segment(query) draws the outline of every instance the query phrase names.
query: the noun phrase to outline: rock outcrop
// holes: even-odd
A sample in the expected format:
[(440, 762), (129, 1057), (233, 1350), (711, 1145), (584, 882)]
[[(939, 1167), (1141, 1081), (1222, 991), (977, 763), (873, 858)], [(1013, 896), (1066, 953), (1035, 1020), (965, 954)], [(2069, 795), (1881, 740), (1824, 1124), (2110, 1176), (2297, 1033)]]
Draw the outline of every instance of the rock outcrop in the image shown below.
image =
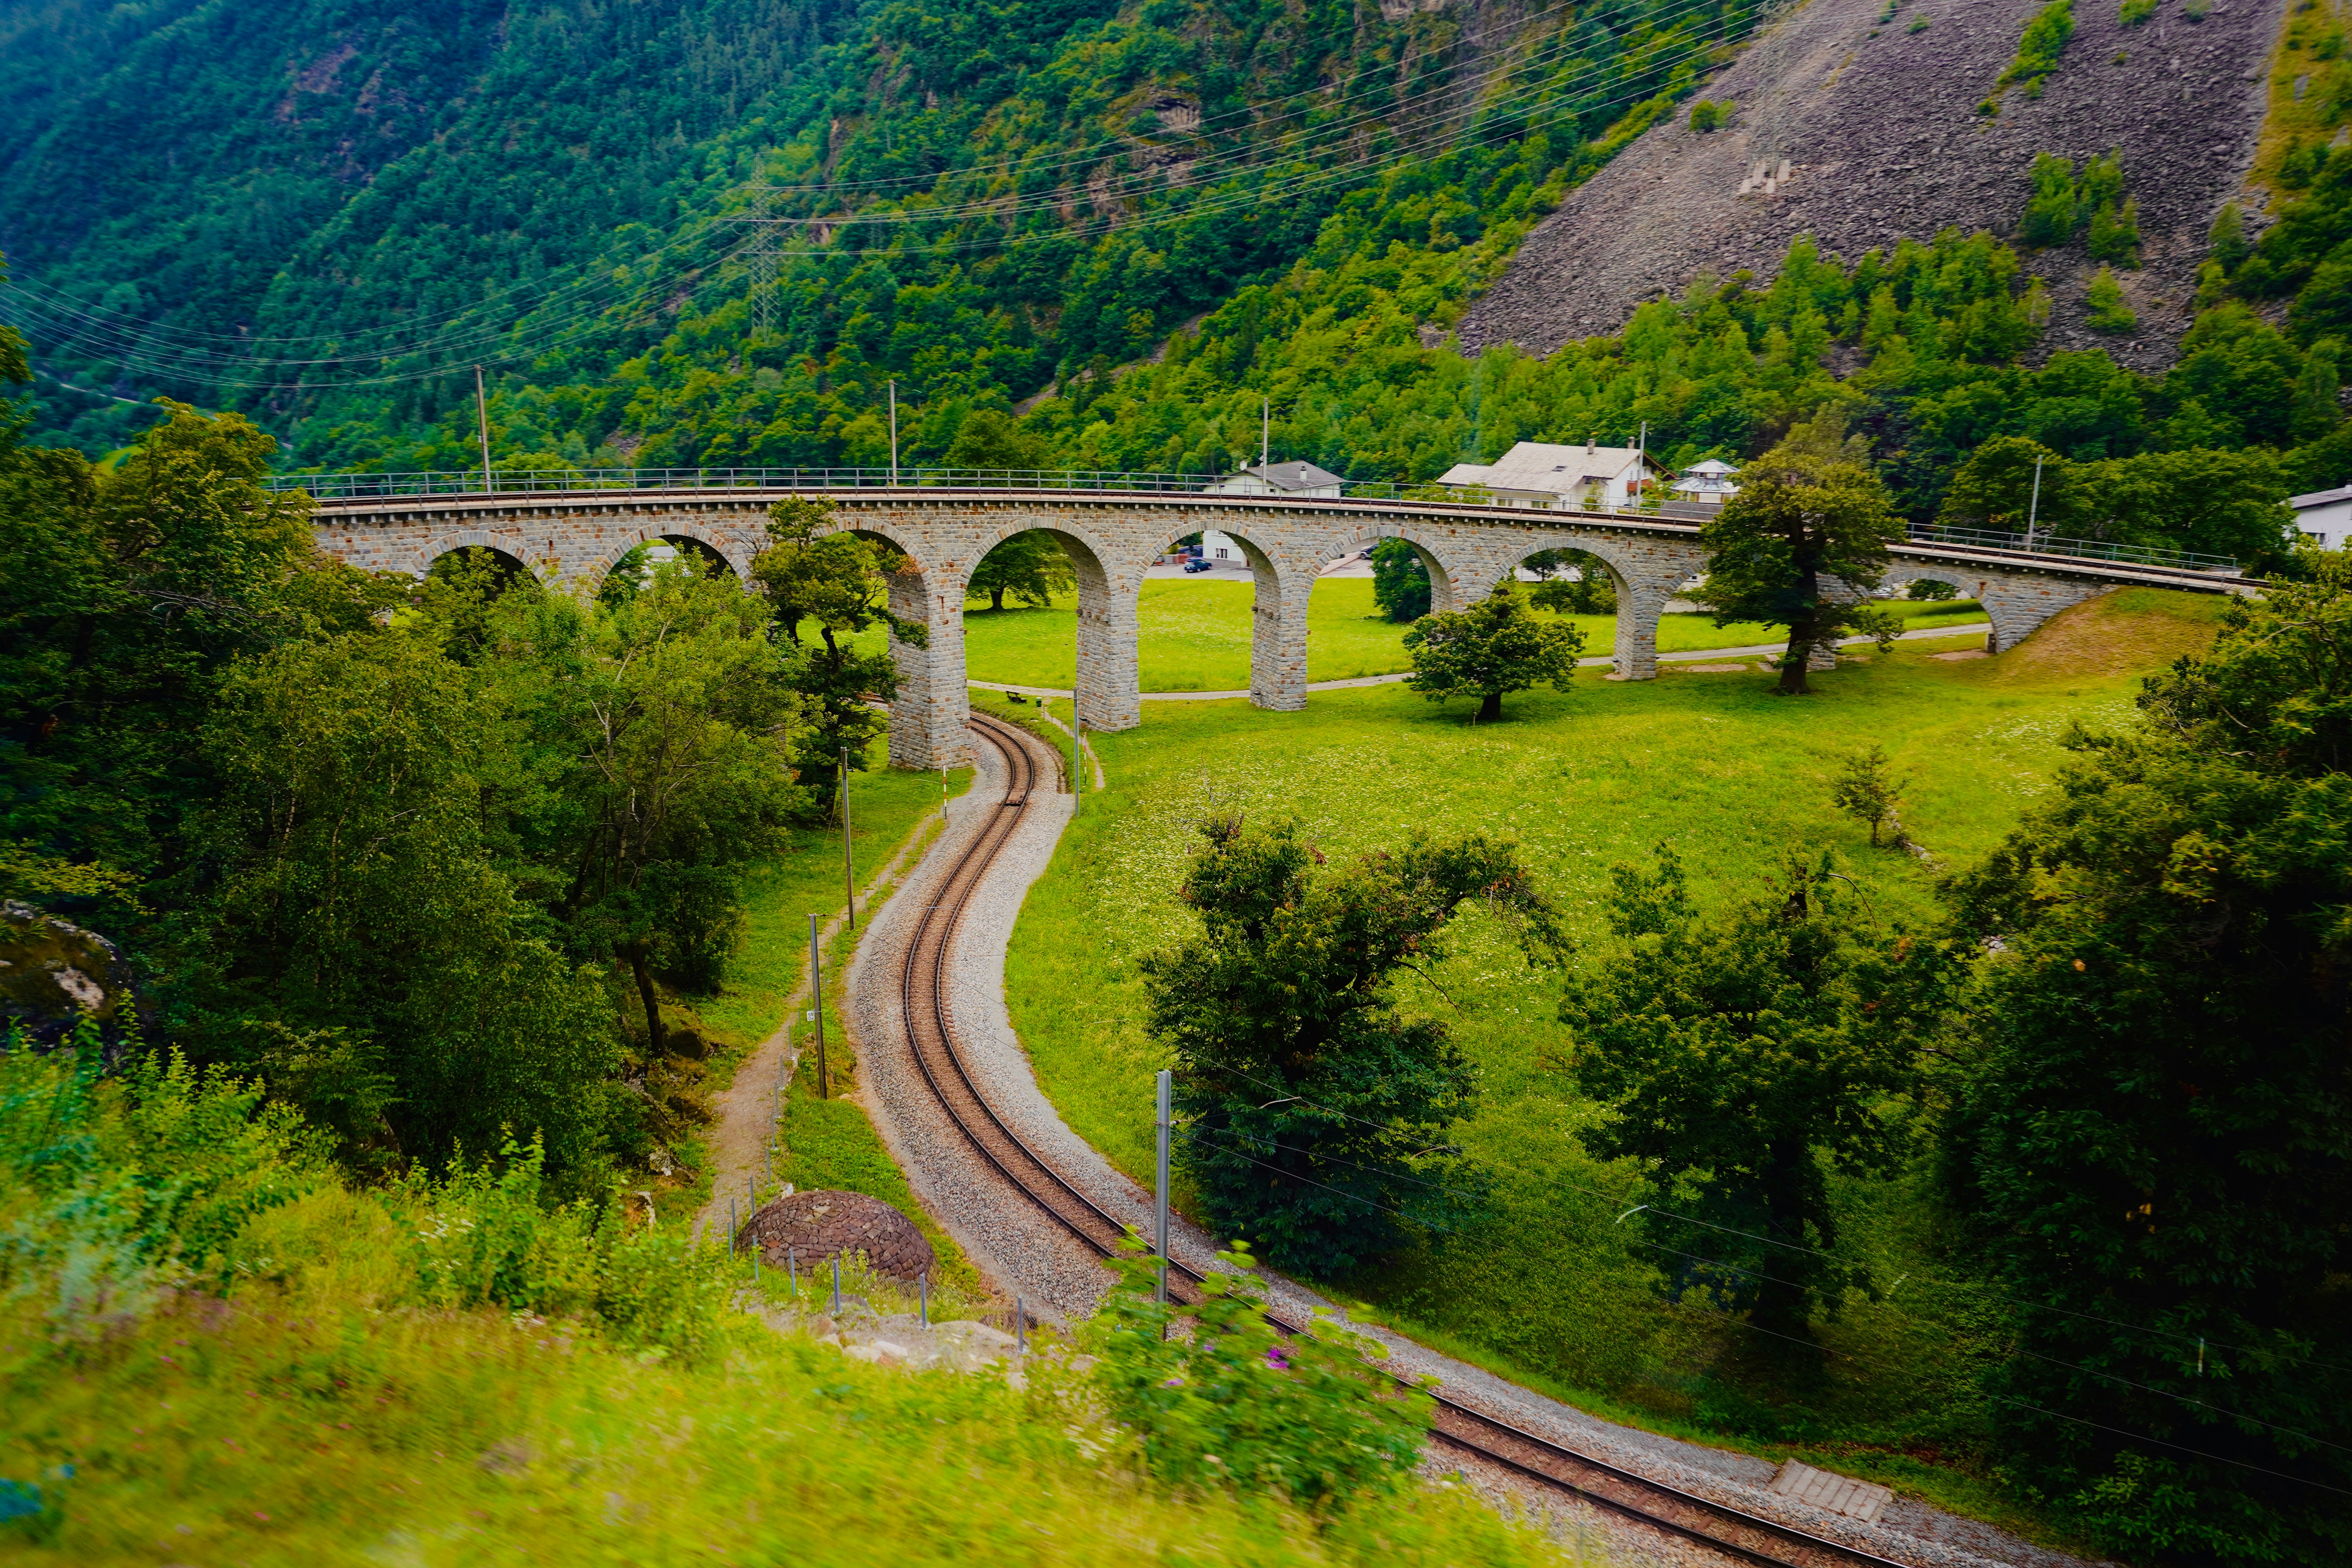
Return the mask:
[(0, 903), (0, 1031), (20, 1026), (38, 1049), (54, 1048), (84, 1016), (97, 1026), (110, 1055), (135, 1019), (137, 1002), (130, 970), (112, 942), (21, 902)]
[(2044, 151), (2082, 161), (2113, 151), (2138, 205), (2145, 268), (2118, 274), (2140, 328), (2124, 338), (2098, 337), (2084, 328), (2084, 293), (2096, 268), (2078, 243), (2028, 256), (2027, 268), (2049, 281), (2053, 308), (2044, 349), (2105, 347), (2122, 362), (2150, 370), (2169, 363), (2193, 314), (2194, 277), (2219, 207), (2241, 193), (2266, 107), (2266, 76), (2287, 0), (2163, 0), (2149, 21), (2125, 26), (2114, 0), (2076, 0), (2073, 39), (2036, 98), (2015, 87), (2001, 94), (1997, 116), (1978, 111), (2011, 58), (2038, 0), (1901, 0), (1889, 17), (1887, 0), (1811, 0), (1767, 29), (1703, 94), (1737, 104), (1725, 130), (1694, 132), (1685, 111), (1639, 137), (1528, 236), (1509, 270), (1465, 315), (1460, 336), (1470, 349), (1507, 342), (1546, 353), (1569, 340), (1617, 331), (1642, 300), (1681, 290), (1704, 271), (1724, 278), (1745, 268), (1767, 282), (1800, 232), (1849, 262), (1906, 237), (1925, 240), (1948, 226), (2013, 237), (2030, 191), (2030, 165)]

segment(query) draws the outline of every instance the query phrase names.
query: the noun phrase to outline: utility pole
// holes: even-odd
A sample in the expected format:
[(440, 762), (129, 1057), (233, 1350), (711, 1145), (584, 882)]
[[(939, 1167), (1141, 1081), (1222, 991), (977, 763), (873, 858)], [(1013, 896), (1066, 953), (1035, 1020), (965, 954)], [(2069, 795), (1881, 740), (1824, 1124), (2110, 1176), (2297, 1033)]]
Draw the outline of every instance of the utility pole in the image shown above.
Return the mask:
[(2033, 548), (2036, 525), (2038, 519), (2038, 496), (2043, 459), (2037, 458), (2035, 467), (2029, 516), (2029, 522), (2024, 542), (2025, 548), (2030, 551)]
[(1266, 467), (1270, 460), (1270, 397), (1262, 395), (1261, 469)]
[(813, 1006), (812, 1016), (814, 1022), (820, 1099), (829, 1099), (829, 1080), (823, 1020), (823, 983), (821, 956), (818, 941), (818, 915), (813, 912), (808, 915), (811, 981)]
[(492, 493), (490, 447), (487, 425), (486, 395), (482, 367), (478, 363), (475, 367), (478, 401), (478, 426), (484, 475), (484, 494)]
[(844, 833), (845, 885), (848, 926), (852, 931), (856, 929), (854, 853), (849, 788), (849, 749), (845, 745), (840, 752), (840, 792)]
[(1072, 729), (1073, 740), (1072, 759), (1073, 814), (1075, 818), (1082, 803), (1084, 783), (1084, 767), (1083, 721), (1078, 700), (1078, 692), (1074, 688), (1072, 706)]
[(1637, 463), (1635, 472), (1637, 484), (1641, 487), (1640, 493), (1643, 500), (1647, 499), (1646, 447), (1646, 420), (1641, 423), (1639, 435), (1637, 438)]
[(1155, 1202), (1155, 1246), (1159, 1258), (1157, 1300), (1163, 1305), (1168, 1301), (1170, 1158), (1171, 1133), (1171, 1072), (1164, 1068), (1157, 1073), (1156, 1096), (1157, 1145)]
[(889, 383), (890, 477), (891, 488), (896, 488), (898, 481), (898, 445), (894, 378)]

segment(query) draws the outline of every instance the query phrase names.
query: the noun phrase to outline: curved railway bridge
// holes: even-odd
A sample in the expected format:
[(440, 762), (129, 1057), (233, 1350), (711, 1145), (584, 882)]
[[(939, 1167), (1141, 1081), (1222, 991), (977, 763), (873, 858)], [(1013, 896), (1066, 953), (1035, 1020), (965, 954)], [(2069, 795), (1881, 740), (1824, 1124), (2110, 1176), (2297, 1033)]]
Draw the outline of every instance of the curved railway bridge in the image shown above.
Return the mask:
[[(1002, 539), (1035, 529), (1055, 534), (1072, 558), (1077, 579), (1077, 709), (1087, 726), (1112, 731), (1139, 724), (1138, 602), (1146, 570), (1180, 537), (1213, 530), (1239, 542), (1255, 584), (1250, 700), (1262, 708), (1290, 710), (1305, 707), (1308, 595), (1323, 568), (1387, 538), (1406, 542), (1429, 571), (1434, 609), (1457, 608), (1480, 597), (1531, 552), (1563, 548), (1585, 551), (1603, 563), (1614, 580), (1619, 604), (1612, 679), (1645, 679), (1656, 675), (1658, 622), (1667, 602), (1704, 569), (1698, 524), (1633, 514), (1532, 510), (1450, 501), (1322, 499), (1184, 492), (927, 487), (816, 489), (743, 486), (712, 489), (595, 489), (510, 494), (389, 496), (319, 501), (313, 519), (321, 549), (365, 568), (422, 573), (440, 555), (465, 547), (492, 547), (549, 575), (594, 581), (637, 544), (667, 540), (712, 553), (740, 575), (763, 544), (767, 508), (792, 494), (829, 497), (842, 528), (887, 540), (906, 553), (911, 568), (893, 580), (892, 611), (928, 628), (928, 648), (893, 643), (904, 683), (892, 712), (891, 760), (920, 768), (962, 762), (970, 754), (962, 616), (966, 585), (978, 561)], [(1938, 579), (1986, 605), (1990, 651), (2011, 647), (2053, 613), (2120, 586), (2152, 586), (2210, 593), (2244, 592), (2252, 585), (2233, 574), (1968, 545), (1915, 542), (1895, 545), (1893, 580)]]
[[(1001, 1026), (988, 1016), (958, 1019), (997, 955), (988, 940), (1016, 909), (1027, 877), (1067, 818), (1058, 755), (1030, 734), (977, 714), (970, 721), (982, 774), (954, 827), (900, 895), (877, 913), (851, 979), (860, 1005), (861, 1055), (873, 1070), (863, 1092), (927, 1201), (1005, 1287), (1076, 1311), (1098, 1299), (1110, 1281), (1092, 1262), (1109, 1254), (1140, 1205), (1110, 1194), (1057, 1120), (1044, 1127), (1025, 1060), (992, 1037)], [(1764, 1568), (1911, 1568), (1870, 1548), (1888, 1539), (1833, 1520), (1811, 1530), (1619, 1463), (1462, 1379), (1439, 1385), (1431, 1445), (1448, 1458), (1551, 1495), (1575, 1499), (1628, 1521)], [(1188, 1265), (1208, 1244), (1188, 1235), (1171, 1250), (1171, 1291), (1181, 1300), (1196, 1300), (1202, 1274)], [(1273, 1279), (1268, 1315), (1288, 1332), (1303, 1327), (1307, 1310), (1297, 1288)]]

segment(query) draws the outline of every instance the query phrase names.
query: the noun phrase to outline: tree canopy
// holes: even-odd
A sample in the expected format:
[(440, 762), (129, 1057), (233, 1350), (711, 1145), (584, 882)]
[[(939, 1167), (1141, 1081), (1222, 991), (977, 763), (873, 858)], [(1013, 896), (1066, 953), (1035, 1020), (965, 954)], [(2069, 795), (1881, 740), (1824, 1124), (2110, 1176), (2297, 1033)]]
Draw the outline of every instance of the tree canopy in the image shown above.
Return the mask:
[(1503, 696), (1544, 683), (1567, 691), (1583, 640), (1579, 627), (1535, 618), (1507, 579), (1465, 610), (1424, 616), (1409, 627), (1402, 640), (1414, 663), (1410, 687), (1432, 700), (1442, 701), (1457, 695), (1476, 696), (1481, 702), (1475, 718), (1486, 722), (1500, 719)]

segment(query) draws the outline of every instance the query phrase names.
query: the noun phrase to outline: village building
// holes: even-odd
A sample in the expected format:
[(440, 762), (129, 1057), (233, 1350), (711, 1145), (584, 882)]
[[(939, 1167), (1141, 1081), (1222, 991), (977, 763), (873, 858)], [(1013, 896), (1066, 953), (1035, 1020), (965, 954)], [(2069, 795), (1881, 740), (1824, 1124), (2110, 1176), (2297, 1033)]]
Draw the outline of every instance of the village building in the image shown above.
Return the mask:
[(1612, 510), (1637, 505), (1643, 493), (1672, 474), (1638, 447), (1518, 442), (1492, 465), (1457, 464), (1436, 481), (1447, 487), (1488, 492), (1498, 504), (1552, 510)]

